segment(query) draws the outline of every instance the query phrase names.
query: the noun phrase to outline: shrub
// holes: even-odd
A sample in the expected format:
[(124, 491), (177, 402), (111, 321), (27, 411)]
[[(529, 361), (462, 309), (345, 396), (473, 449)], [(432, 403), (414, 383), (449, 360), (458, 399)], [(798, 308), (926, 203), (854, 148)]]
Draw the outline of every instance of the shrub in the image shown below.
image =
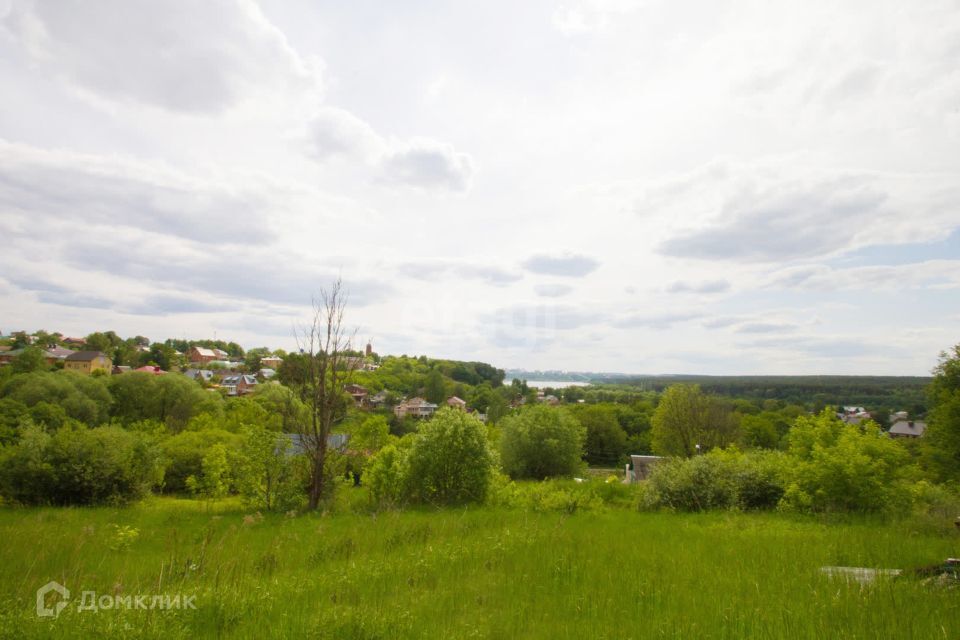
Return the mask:
[(439, 410), (434, 417), (423, 425), (414, 439), (406, 459), (403, 477), (403, 493), (411, 502), (447, 505), (480, 502), (485, 499), (490, 482), (493, 465), (493, 457), (488, 447), (484, 431), (485, 427), (477, 418), (458, 410), (447, 408)]
[(526, 407), (516, 414), (503, 419), (501, 423), (502, 432), (500, 441), (501, 463), (505, 472), (515, 479), (521, 478), (540, 479), (574, 475), (581, 465), (586, 431), (579, 421), (563, 410), (540, 405)]
[(901, 444), (888, 436), (872, 421), (856, 425), (843, 424), (828, 409), (818, 416), (800, 416), (788, 435), (789, 461), (785, 468), (787, 489), (780, 506), (786, 510), (839, 511), (892, 511), (910, 502), (908, 494), (903, 483), (917, 471), (909, 462), (909, 454)]
[(166, 467), (163, 479), (163, 490), (171, 492), (184, 492), (188, 488), (186, 483), (188, 476), (201, 476), (203, 459), (214, 445), (221, 444), (227, 445), (233, 451), (239, 449), (242, 440), (241, 436), (222, 429), (209, 429), (200, 431), (184, 431), (167, 439), (161, 443), (161, 449), (166, 460)]
[(0, 492), (9, 500), (25, 504), (50, 504), (71, 505), (127, 502), (141, 498), (157, 480), (160, 467), (158, 453), (148, 437), (113, 426), (107, 426), (91, 429), (71, 422), (51, 436), (35, 426), (25, 428), (18, 443), (0, 450)]
[(655, 503), (659, 506), (666, 506), (677, 510), (696, 511), (717, 508), (729, 508), (737, 505), (736, 469), (729, 457), (712, 453), (706, 455), (685, 459), (676, 458), (660, 462), (652, 470), (649, 482), (656, 496)]
[(686, 511), (696, 511), (715, 508), (766, 509), (776, 507), (784, 494), (783, 471), (786, 459), (784, 455), (774, 452), (754, 452), (746, 455), (735, 449), (725, 450), (714, 450), (705, 455), (687, 459), (673, 459), (658, 464), (652, 471), (642, 506), (650, 507), (663, 506)]
[(371, 458), (366, 471), (366, 483), (370, 489), (371, 496), (375, 502), (381, 506), (392, 507), (401, 503), (403, 499), (403, 489), (406, 473), (405, 452), (394, 445), (387, 445)]

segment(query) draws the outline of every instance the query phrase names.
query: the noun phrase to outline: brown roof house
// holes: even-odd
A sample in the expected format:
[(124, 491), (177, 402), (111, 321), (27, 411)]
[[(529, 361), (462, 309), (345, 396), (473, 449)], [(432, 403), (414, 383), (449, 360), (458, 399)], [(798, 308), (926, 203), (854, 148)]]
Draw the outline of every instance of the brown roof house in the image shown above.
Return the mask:
[(221, 379), (220, 387), (226, 390), (228, 396), (240, 396), (245, 395), (254, 391), (254, 387), (258, 384), (256, 377), (248, 374), (233, 374), (226, 375)]
[(344, 390), (351, 395), (357, 407), (363, 404), (368, 394), (368, 390), (363, 386), (355, 384), (349, 384), (344, 386)]
[(190, 363), (208, 363), (218, 359), (218, 355), (215, 350), (203, 347), (193, 346), (188, 351), (187, 356)]
[(107, 374), (112, 373), (113, 364), (110, 358), (100, 351), (78, 351), (67, 356), (64, 361), (64, 366), (65, 370), (75, 371), (86, 374), (91, 374), (97, 371), (102, 371)]
[(462, 399), (456, 396), (452, 396), (446, 400), (446, 404), (450, 407), (457, 408), (457, 409), (466, 410), (467, 403)]
[(394, 407), (394, 413), (399, 418), (410, 416), (421, 418), (431, 417), (438, 408), (436, 404), (430, 403), (422, 398), (416, 397), (400, 403)]

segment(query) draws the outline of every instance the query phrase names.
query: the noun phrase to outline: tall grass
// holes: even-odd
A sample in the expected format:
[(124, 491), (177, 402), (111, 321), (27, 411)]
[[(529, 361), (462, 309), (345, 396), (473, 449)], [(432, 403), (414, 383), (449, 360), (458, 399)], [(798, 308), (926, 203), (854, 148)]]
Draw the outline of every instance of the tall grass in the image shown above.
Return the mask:
[[(818, 569), (825, 564), (911, 569), (960, 554), (960, 537), (955, 532), (855, 518), (836, 523), (772, 514), (676, 514), (610, 510), (564, 513), (502, 508), (323, 515), (250, 514), (231, 502), (215, 505), (159, 497), (127, 509), (81, 508), (0, 509), (0, 633), (5, 637), (90, 637), (541, 638), (960, 638), (960, 592), (908, 578), (881, 581), (868, 587), (829, 580)], [(70, 587), (75, 605), (84, 589), (104, 594), (196, 594), (196, 610), (79, 611), (71, 605), (56, 620), (36, 618), (34, 590), (53, 579)], [(112, 544), (118, 525), (138, 529), (140, 534), (125, 546)]]

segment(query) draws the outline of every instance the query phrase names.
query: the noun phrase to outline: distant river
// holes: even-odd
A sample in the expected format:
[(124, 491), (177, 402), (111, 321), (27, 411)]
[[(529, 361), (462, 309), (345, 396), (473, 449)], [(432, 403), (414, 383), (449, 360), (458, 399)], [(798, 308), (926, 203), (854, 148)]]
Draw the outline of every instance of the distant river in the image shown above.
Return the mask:
[(528, 387), (543, 388), (548, 388), (560, 389), (569, 387), (584, 386), (589, 386), (590, 382), (572, 381), (533, 380), (527, 380)]

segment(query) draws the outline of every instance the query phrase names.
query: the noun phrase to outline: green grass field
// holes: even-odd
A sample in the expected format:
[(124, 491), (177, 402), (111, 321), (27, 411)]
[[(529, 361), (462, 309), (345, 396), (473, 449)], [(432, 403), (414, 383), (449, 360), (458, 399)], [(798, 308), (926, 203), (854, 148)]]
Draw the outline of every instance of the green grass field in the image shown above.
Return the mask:
[[(921, 529), (916, 524), (855, 520), (837, 523), (769, 514), (648, 514), (625, 510), (564, 514), (488, 508), (392, 513), (249, 517), (239, 506), (224, 502), (212, 511), (194, 501), (156, 498), (131, 508), (0, 509), (0, 632), (5, 637), (459, 638), (960, 638), (960, 590), (933, 586), (912, 578), (884, 579), (866, 588), (828, 579), (818, 571), (822, 565), (909, 568), (960, 555), (960, 537), (946, 526)], [(195, 596), (196, 610), (77, 610), (82, 590), (111, 595), (159, 594)], [(55, 619), (36, 617), (35, 589), (52, 579), (71, 589), (71, 604)], [(138, 528), (137, 539), (122, 541), (115, 526)]]

